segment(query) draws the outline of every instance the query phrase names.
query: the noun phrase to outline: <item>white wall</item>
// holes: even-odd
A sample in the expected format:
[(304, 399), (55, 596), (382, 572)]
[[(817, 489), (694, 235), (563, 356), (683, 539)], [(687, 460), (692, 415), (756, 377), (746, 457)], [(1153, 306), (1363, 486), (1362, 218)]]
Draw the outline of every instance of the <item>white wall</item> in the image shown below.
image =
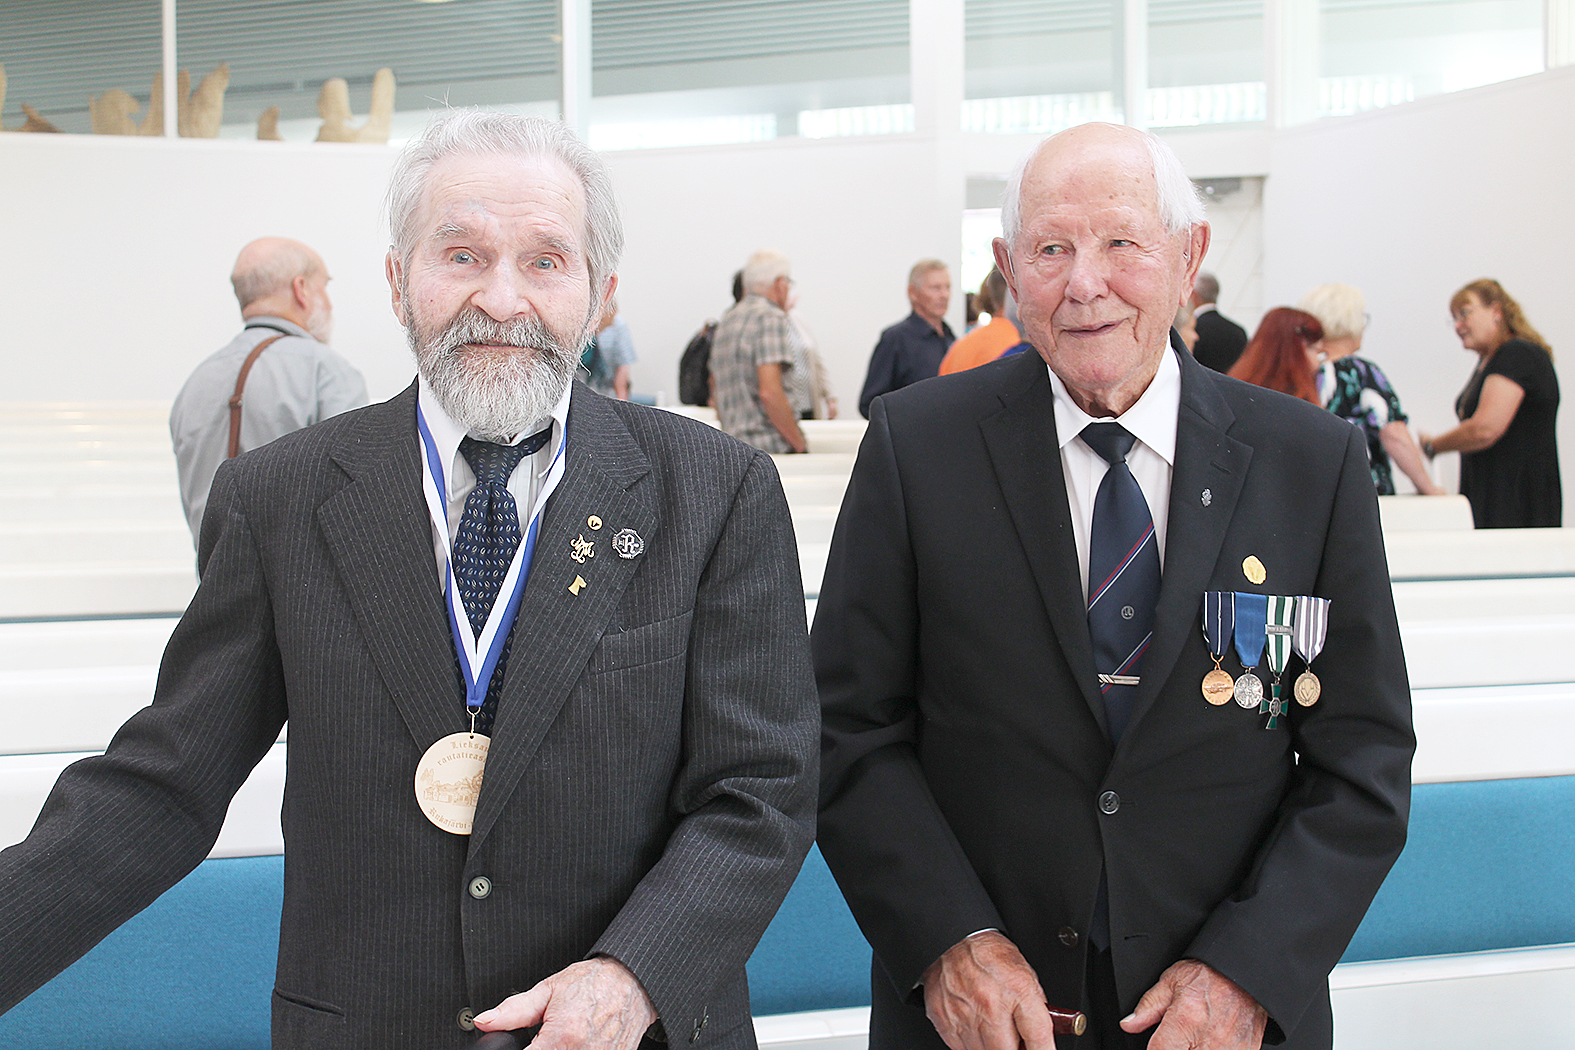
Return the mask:
[[(171, 399), (196, 362), (228, 340), (241, 325), (227, 278), (236, 250), (256, 235), (297, 236), (321, 251), (334, 278), (335, 346), (365, 372), (374, 399), (391, 396), (411, 380), (413, 364), (390, 309), (382, 262), (387, 243), (380, 207), (393, 152), (385, 147), (0, 134), (0, 223), (8, 250), (0, 253), (0, 354), (6, 378), (3, 400)], [(804, 318), (817, 335), (845, 411), (853, 411), (869, 353), (881, 328), (906, 315), (905, 276), (914, 260), (932, 254), (954, 262), (959, 253), (960, 207), (944, 215), (933, 206), (934, 141), (916, 135), (873, 139), (781, 142), (750, 146), (608, 154), (628, 231), (619, 297), (642, 360), (633, 369), (636, 391), (676, 398), (677, 358), (695, 329), (728, 306), (731, 276), (757, 247), (777, 247), (793, 258)]]
[[(1310, 288), (1325, 281), (1342, 281), (1363, 289), (1372, 318), (1362, 351), (1387, 370), (1416, 429), (1435, 434), (1454, 425), (1453, 403), (1477, 358), (1461, 348), (1448, 320), (1447, 303), (1454, 290), (1479, 276), (1495, 277), (1521, 302), (1529, 319), (1553, 345), (1564, 397), (1558, 428), (1567, 508), (1575, 501), (1575, 302), (1571, 294), (1571, 248), (1575, 241), (1575, 68), (1561, 70), (1352, 117), (1329, 120), (1279, 133), (1273, 140), (1264, 209), (1264, 305), (1291, 304)], [(1455, 456), (1441, 457), (1447, 484), (1455, 483)]]

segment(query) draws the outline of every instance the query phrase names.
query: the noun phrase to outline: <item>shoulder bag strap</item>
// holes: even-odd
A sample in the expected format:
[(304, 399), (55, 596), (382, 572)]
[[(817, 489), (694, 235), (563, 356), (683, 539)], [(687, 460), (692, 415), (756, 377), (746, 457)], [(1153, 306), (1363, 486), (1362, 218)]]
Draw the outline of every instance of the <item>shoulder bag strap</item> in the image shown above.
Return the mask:
[(234, 458), (240, 451), (239, 447), (242, 409), (242, 395), (249, 372), (256, 360), (266, 348), (285, 336), (281, 333), (264, 340), (254, 347), (245, 360), (239, 372), (234, 393), (229, 401), (230, 420), (228, 458)]

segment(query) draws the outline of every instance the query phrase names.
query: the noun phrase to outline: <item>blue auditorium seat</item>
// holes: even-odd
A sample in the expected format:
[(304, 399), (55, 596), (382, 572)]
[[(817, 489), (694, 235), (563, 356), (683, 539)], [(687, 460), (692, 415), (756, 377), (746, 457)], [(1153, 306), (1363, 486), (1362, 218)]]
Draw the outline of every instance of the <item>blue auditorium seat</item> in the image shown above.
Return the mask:
[[(282, 891), (282, 857), (210, 860), (64, 973), (0, 1019), (0, 1046), (7, 1050), (65, 1050), (100, 1044), (123, 1050), (268, 1050), (270, 1003)], [(1575, 942), (1575, 776), (1419, 785), (1415, 788), (1409, 842), (1344, 959), (1351, 962)], [(761, 1015), (867, 1004), (870, 953), (816, 849), (748, 965), (754, 1010)]]

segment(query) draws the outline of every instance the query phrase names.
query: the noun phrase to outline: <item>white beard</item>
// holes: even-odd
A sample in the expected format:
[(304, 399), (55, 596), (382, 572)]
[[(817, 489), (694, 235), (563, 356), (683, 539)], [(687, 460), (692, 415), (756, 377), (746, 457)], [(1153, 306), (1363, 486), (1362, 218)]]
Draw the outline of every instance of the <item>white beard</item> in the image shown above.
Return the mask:
[[(450, 417), (474, 437), (507, 444), (526, 429), (546, 421), (561, 398), (578, 364), (586, 329), (573, 342), (562, 340), (534, 315), (500, 323), (477, 309), (465, 308), (441, 332), (425, 333), (414, 320), (407, 327), (407, 336), (420, 372)], [(519, 348), (510, 354), (480, 354), (462, 348), (471, 343), (501, 344)]]

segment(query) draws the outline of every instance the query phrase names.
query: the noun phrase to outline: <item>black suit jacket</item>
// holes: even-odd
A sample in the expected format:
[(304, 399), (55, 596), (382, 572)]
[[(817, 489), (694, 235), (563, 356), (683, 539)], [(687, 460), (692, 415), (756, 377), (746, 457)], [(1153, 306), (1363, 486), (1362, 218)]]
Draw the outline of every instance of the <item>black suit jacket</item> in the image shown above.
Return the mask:
[[(430, 743), (467, 725), (422, 492), (412, 388), (390, 402), (338, 417), (231, 461), (217, 476), (202, 536), (203, 583), (166, 650), (154, 704), (129, 720), (106, 753), (64, 772), (29, 839), (0, 855), (0, 1009), (13, 1004), (189, 871), (209, 851), (233, 794), (288, 720), (289, 758), (284, 808), (285, 892), (273, 1024), (276, 1047), (433, 1049), (471, 1043), (455, 1019), (465, 1006), (479, 1011), (594, 952), (618, 957), (641, 979), (674, 1042), (752, 1048), (744, 962), (790, 884), (812, 838), (816, 720), (795, 541), (770, 457), (676, 415), (606, 400), (576, 385), (568, 422), (567, 471), (545, 514), (515, 630), (473, 834), (452, 836), (422, 818), (413, 795), (416, 762)], [(625, 527), (645, 539), (645, 553), (626, 561), (600, 542), (582, 565), (568, 556), (576, 536), (603, 542)], [(465, 887), (483, 874), (493, 889), (478, 900)]]
[[(1087, 940), (1102, 868), (1108, 875), (1113, 960), (1124, 1011), (1179, 958), (1198, 957), (1247, 989), (1271, 1014), (1270, 1037), (1298, 1047), (1329, 1047), (1328, 977), (1405, 839), (1412, 740), (1407, 682), (1362, 437), (1314, 406), (1223, 377), (1181, 355), (1182, 390), (1162, 586), (1134, 715), (1117, 748), (1111, 749), (1095, 675), (1045, 364), (1027, 353), (910, 388), (877, 401), (837, 525), (812, 632), (824, 717), (820, 846), (876, 954), (872, 1047), (940, 1047), (914, 988), (927, 965), (971, 932), (997, 927), (1017, 943), (1040, 976), (1050, 1003), (1075, 1008), (1082, 998)], [(1315, 664), (1325, 692), (1316, 707), (1292, 709), (1288, 727), (1269, 732), (1257, 713), (1205, 703), (1199, 681), (1212, 666), (1200, 628), (1201, 594), (1211, 588), (1331, 598), (1328, 646)], [(1268, 568), (1262, 587), (1243, 578), (1249, 554)], [(1110, 791), (1118, 806), (1107, 815), (1099, 802)]]
[(1214, 309), (1195, 314), (1197, 338), (1193, 353), (1199, 362), (1220, 373), (1227, 373), (1242, 354), (1249, 339), (1244, 328), (1220, 314)]

